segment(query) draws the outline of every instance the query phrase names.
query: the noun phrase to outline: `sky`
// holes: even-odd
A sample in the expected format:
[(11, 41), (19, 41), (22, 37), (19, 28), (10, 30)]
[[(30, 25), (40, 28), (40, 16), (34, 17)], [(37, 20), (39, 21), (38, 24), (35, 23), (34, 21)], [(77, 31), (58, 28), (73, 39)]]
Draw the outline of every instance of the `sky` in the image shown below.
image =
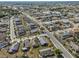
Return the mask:
[(0, 0), (1, 1), (79, 1), (79, 0)]

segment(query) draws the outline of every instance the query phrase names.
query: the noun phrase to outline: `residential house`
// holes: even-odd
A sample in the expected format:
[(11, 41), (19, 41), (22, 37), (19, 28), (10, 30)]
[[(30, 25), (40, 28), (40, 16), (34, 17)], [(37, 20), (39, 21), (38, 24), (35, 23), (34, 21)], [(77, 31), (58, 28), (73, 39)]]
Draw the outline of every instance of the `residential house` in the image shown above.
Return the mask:
[(18, 51), (20, 44), (19, 42), (16, 42), (13, 44), (12, 45), (9, 49), (8, 52), (10, 53), (14, 53)]
[(38, 38), (41, 45), (43, 46), (48, 45), (48, 44), (47, 40), (43, 37), (40, 37)]
[(40, 54), (41, 57), (45, 58), (49, 57), (54, 56), (54, 54), (51, 48), (45, 48), (47, 49), (43, 49), (39, 50)]
[(75, 52), (79, 52), (79, 46), (73, 42), (71, 40), (70, 45), (72, 48), (73, 50), (74, 48)]
[(28, 51), (30, 48), (30, 40), (26, 39), (25, 41), (24, 39), (23, 46), (22, 50), (24, 51)]

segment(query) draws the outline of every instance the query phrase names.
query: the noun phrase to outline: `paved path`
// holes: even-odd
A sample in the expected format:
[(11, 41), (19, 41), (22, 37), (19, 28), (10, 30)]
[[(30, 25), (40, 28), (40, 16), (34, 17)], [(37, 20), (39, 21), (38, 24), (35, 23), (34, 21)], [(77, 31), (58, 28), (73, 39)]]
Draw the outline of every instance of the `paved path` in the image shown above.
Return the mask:
[(13, 19), (15, 17), (11, 17), (10, 22), (10, 36), (13, 43), (15, 36), (14, 30)]

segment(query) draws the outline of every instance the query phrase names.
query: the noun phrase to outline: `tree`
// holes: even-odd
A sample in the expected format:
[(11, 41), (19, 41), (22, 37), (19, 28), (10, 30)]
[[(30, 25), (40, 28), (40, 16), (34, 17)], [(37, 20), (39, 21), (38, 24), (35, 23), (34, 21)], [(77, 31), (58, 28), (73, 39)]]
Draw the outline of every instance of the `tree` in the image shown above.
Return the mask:
[(48, 46), (49, 47), (51, 47), (52, 46), (50, 42)]
[(61, 55), (62, 51), (61, 53), (60, 49), (55, 49), (54, 51), (56, 55), (56, 56)]

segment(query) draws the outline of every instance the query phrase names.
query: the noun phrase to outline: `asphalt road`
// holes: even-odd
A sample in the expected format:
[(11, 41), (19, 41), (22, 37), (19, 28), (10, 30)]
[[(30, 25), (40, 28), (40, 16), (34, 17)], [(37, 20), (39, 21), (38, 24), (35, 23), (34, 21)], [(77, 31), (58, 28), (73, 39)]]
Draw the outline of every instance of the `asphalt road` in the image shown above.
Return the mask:
[(14, 17), (11, 17), (10, 22), (10, 32), (11, 42), (17, 41), (20, 42), (20, 38), (16, 38), (16, 36), (14, 32), (15, 32), (14, 28), (14, 24), (13, 23)]
[(67, 49), (54, 37), (53, 34), (48, 31), (46, 27), (43, 26), (41, 22), (39, 22), (36, 20), (34, 20), (36, 19), (32, 17), (26, 13), (22, 12), (22, 13), (32, 20), (34, 21), (42, 27), (44, 28), (50, 38), (51, 42), (55, 45), (55, 47), (59, 49), (63, 52), (62, 55), (66, 58), (73, 58), (73, 57)]
[(24, 37), (20, 39), (21, 38), (16, 38), (16, 36), (14, 32), (15, 32), (14, 28), (14, 24), (13, 23), (14, 17), (11, 17), (10, 22), (10, 34), (11, 40), (12, 42), (17, 41), (19, 42), (20, 40), (24, 41), (26, 39), (31, 39), (35, 37), (44, 36), (46, 36), (46, 34), (42, 34), (34, 36), (32, 36), (28, 38), (29, 37)]
[(13, 19), (15, 17), (11, 17), (10, 22), (10, 36), (13, 43), (15, 36), (14, 30)]

